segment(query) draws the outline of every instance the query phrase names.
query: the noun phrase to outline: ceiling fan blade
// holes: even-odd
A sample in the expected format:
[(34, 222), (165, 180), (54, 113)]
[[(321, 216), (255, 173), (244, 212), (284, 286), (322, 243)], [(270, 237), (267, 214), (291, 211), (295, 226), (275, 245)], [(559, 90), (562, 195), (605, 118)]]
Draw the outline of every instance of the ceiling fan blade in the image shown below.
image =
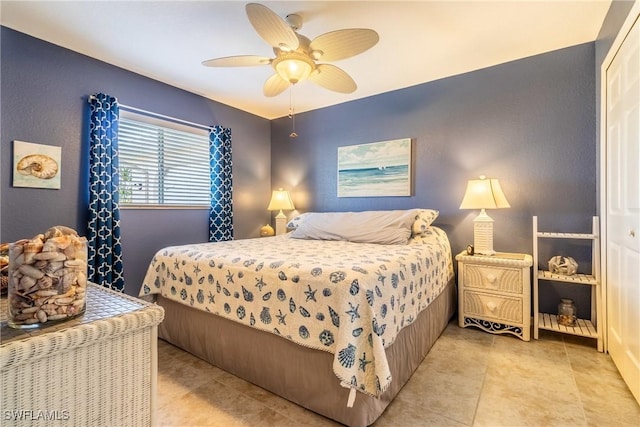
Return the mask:
[(322, 87), (336, 92), (345, 93), (353, 93), (357, 88), (355, 81), (343, 70), (335, 66), (328, 64), (319, 64), (314, 72), (309, 76), (309, 80)]
[(291, 84), (287, 81), (283, 79), (280, 75), (276, 73), (269, 78), (265, 83), (263, 88), (263, 92), (265, 96), (269, 97), (273, 97), (278, 95), (288, 88)]
[(257, 3), (250, 3), (246, 5), (246, 13), (253, 27), (260, 37), (273, 47), (288, 51), (292, 51), (298, 48), (299, 42), (296, 34), (284, 19), (280, 18), (277, 14), (265, 6)]
[(379, 41), (379, 37), (376, 31), (369, 29), (344, 29), (330, 32), (321, 35), (315, 38), (310, 44), (311, 54), (314, 59), (325, 61), (335, 61), (351, 57), (361, 53), (371, 48)]
[(241, 55), (239, 56), (234, 56), (224, 57), (207, 60), (202, 62), (202, 65), (209, 67), (235, 67), (250, 66), (267, 65), (271, 62), (271, 58), (253, 55)]

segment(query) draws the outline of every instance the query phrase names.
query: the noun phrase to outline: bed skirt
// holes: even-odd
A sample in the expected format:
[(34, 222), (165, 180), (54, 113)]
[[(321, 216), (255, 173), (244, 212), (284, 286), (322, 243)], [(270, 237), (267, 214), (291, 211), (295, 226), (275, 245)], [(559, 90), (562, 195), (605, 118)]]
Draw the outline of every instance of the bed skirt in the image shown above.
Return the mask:
[(165, 318), (158, 328), (159, 337), (222, 369), (310, 410), (349, 426), (356, 427), (370, 425), (380, 416), (420, 364), (455, 312), (457, 299), (455, 280), (452, 279), (439, 296), (424, 310), (420, 313), (415, 322), (400, 331), (394, 343), (385, 350), (393, 379), (389, 388), (378, 399), (357, 392), (353, 408), (346, 407), (349, 390), (340, 386), (339, 381), (332, 371), (334, 354), (301, 346), (279, 336), (250, 327), (158, 296), (157, 303), (165, 309)]

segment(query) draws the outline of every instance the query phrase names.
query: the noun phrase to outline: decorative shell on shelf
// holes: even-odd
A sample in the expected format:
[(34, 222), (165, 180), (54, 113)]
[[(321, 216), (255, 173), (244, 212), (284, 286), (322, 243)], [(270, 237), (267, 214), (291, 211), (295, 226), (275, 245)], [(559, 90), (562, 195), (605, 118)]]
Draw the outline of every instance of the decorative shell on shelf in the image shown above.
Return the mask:
[(555, 256), (550, 259), (548, 264), (550, 273), (565, 275), (573, 275), (577, 273), (578, 263), (574, 259), (570, 257), (560, 256)]

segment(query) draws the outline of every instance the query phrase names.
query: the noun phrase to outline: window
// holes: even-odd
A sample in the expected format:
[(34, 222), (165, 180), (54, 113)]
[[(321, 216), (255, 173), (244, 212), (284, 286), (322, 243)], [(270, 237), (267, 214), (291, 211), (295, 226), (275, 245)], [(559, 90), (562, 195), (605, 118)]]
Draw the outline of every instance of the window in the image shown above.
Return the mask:
[(210, 202), (210, 185), (209, 140), (207, 131), (122, 111), (119, 123), (119, 135), (120, 203), (122, 207), (149, 206), (208, 207)]

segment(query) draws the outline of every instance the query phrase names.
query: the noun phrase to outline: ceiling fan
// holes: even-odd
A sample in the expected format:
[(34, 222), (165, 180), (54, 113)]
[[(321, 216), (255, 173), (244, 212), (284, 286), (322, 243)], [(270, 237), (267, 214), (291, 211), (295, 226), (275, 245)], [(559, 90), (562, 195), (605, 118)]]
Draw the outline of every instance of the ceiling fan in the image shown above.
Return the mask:
[(311, 40), (296, 32), (302, 27), (302, 18), (296, 14), (287, 15), (286, 21), (264, 5), (249, 2), (246, 6), (246, 12), (250, 22), (260, 37), (273, 47), (275, 58), (252, 55), (229, 56), (202, 61), (203, 66), (216, 67), (229, 67), (270, 65), (277, 71), (264, 84), (263, 91), (265, 96), (272, 97), (281, 93), (290, 86), (307, 79), (320, 86), (329, 90), (342, 93), (353, 93), (357, 87), (356, 83), (345, 71), (331, 64), (321, 63), (317, 61), (330, 62), (348, 58), (366, 51), (378, 42), (379, 36), (374, 30), (357, 28), (332, 31), (321, 35)]

